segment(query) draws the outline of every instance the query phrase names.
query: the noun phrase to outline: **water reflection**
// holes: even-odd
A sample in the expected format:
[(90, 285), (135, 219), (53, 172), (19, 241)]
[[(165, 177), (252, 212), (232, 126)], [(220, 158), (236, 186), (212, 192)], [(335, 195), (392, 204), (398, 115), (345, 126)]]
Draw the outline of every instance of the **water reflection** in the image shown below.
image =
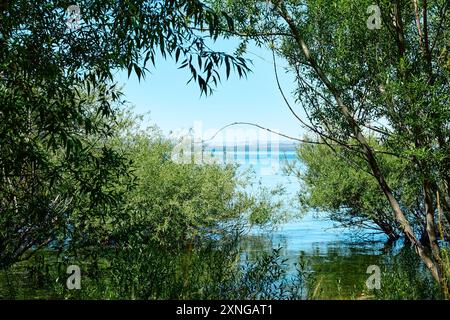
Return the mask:
[[(389, 256), (393, 256), (398, 252), (395, 247), (387, 253), (384, 250), (384, 241), (364, 242), (348, 239), (346, 235), (338, 233), (334, 235), (322, 234), (316, 230), (310, 230), (313, 232), (301, 233), (303, 228), (296, 229), (292, 226), (288, 232), (281, 230), (274, 234), (255, 234), (248, 236), (242, 241), (241, 249), (246, 259), (252, 260), (261, 252), (269, 252), (274, 248), (280, 248), (281, 255), (286, 261), (289, 275), (293, 278), (298, 274), (299, 266), (302, 266), (302, 271), (311, 274), (314, 280), (304, 284), (309, 291), (316, 290), (315, 296), (322, 299), (351, 298), (361, 298), (365, 289), (365, 282), (368, 278), (367, 269), (369, 265), (376, 265), (385, 270), (389, 267)], [(333, 236), (334, 240), (330, 241)]]

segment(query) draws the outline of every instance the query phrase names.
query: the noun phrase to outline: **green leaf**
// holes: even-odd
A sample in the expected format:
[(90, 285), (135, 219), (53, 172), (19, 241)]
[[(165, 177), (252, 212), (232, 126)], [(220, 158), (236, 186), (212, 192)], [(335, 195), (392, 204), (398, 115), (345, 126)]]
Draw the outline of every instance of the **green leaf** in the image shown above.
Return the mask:
[(228, 56), (226, 56), (224, 60), (225, 60), (226, 70), (226, 75), (227, 79), (229, 78), (231, 70), (231, 68)]

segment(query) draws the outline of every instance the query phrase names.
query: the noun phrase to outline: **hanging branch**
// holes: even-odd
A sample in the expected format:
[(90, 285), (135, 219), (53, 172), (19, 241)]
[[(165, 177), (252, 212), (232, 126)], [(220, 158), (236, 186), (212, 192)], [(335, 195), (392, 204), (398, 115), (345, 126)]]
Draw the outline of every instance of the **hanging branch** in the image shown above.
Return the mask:
[(258, 128), (269, 132), (283, 137), (285, 138), (303, 143), (314, 144), (325, 144), (325, 143), (317, 141), (312, 141), (298, 138), (287, 135), (270, 129), (262, 126), (255, 123), (247, 122), (233, 122), (220, 128), (211, 138), (197, 142), (195, 143), (204, 143), (212, 140), (222, 131), (229, 127), (239, 125), (246, 125), (253, 126)]

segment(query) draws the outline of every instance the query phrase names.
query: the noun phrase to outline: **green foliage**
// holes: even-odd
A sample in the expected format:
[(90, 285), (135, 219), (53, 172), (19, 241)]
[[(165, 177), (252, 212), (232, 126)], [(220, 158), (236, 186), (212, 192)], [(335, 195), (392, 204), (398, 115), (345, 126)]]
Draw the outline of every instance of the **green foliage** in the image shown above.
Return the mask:
[[(350, 155), (345, 156), (357, 170), (350, 169), (341, 160), (338, 169), (326, 168), (316, 173), (325, 175), (321, 178), (311, 177), (316, 184), (326, 188), (327, 192), (317, 192), (309, 199), (323, 206), (346, 211), (346, 217), (352, 216), (345, 207), (350, 203), (351, 208), (365, 210), (355, 215), (364, 223), (374, 218), (384, 220), (387, 212), (366, 171), (373, 175), (396, 215), (396, 222), (405, 230), (404, 235), (417, 246), (419, 241), (426, 247), (433, 248), (433, 257), (419, 249), (422, 259), (432, 263), (434, 276), (441, 283), (438, 269), (442, 271), (436, 228), (437, 208), (440, 204), (447, 221), (443, 224), (447, 230), (450, 222), (450, 152), (449, 71), (448, 67), (449, 19), (448, 1), (395, 1), (383, 0), (376, 3), (381, 12), (382, 27), (378, 30), (370, 30), (366, 23), (369, 16), (367, 9), (374, 2), (366, 0), (323, 0), (251, 1), (247, 4), (240, 0), (212, 1), (217, 9), (228, 11), (237, 21), (234, 33), (244, 37), (242, 48), (252, 38), (289, 62), (287, 70), (295, 76), (297, 87), (293, 94), (296, 104), (288, 105), (289, 109), (304, 127), (318, 139), (314, 142), (326, 143), (330, 148), (345, 148)], [(386, 153), (398, 158), (394, 162), (386, 161)], [(330, 185), (339, 191), (337, 197), (332, 195)], [(334, 183), (326, 186), (328, 172)], [(402, 176), (395, 174), (399, 162)], [(249, 21), (257, 21), (250, 27), (245, 27)], [(415, 201), (417, 212), (412, 211), (411, 206)], [(343, 182), (335, 179), (343, 174)], [(357, 194), (362, 185), (364, 189), (362, 194)], [(350, 199), (353, 194), (357, 199)]]
[[(298, 163), (292, 163), (284, 169), (288, 172), (296, 175), (301, 185), (299, 199), (303, 210), (313, 209), (322, 214), (326, 215), (332, 220), (346, 227), (374, 229), (383, 232), (392, 239), (396, 239), (400, 233), (391, 212), (391, 208), (378, 184), (370, 172), (366, 162), (344, 148), (336, 146), (331, 149), (323, 144), (303, 144), (298, 147)], [(420, 186), (410, 174), (405, 161), (391, 155), (385, 154), (379, 157), (379, 162), (385, 176), (391, 187), (399, 199), (403, 209), (414, 225), (423, 235), (425, 231), (417, 217), (423, 208), (419, 205), (421, 197), (417, 200), (417, 195), (420, 191)], [(377, 145), (373, 140), (374, 148), (382, 150), (383, 146)]]
[[(148, 298), (224, 297), (255, 298), (285, 297), (285, 286), (278, 281), (285, 274), (280, 256), (263, 256), (243, 270), (239, 269), (234, 251), (205, 245), (211, 239), (225, 246), (227, 235), (241, 232), (246, 225), (271, 223), (279, 206), (264, 197), (277, 195), (277, 191), (267, 191), (255, 196), (245, 191), (245, 178), (240, 178), (236, 168), (213, 165), (176, 164), (170, 158), (172, 145), (155, 131), (129, 131), (134, 121), (117, 115), (124, 102), (113, 80), (114, 71), (125, 70), (143, 79), (158, 57), (170, 57), (191, 75), (203, 94), (209, 94), (222, 78), (218, 70), (224, 66), (226, 79), (233, 69), (243, 78), (249, 70), (243, 57), (249, 38), (266, 45), (290, 64), (288, 70), (296, 76), (298, 89), (293, 93), (309, 123), (307, 127), (325, 143), (334, 147), (336, 154), (321, 147), (300, 147), (299, 155), (307, 164), (307, 172), (298, 171), (306, 186), (301, 198), (304, 204), (318, 209), (331, 211), (331, 218), (344, 223), (373, 221), (385, 232), (383, 224), (395, 228), (387, 206), (368, 170), (368, 164), (376, 163), (413, 227), (423, 233), (430, 220), (425, 219), (423, 194), (429, 194), (428, 215), (440, 205), (435, 195), (441, 194), (443, 216), (448, 219), (441, 226), (448, 227), (450, 185), (448, 58), (448, 1), (419, 2), (427, 16), (419, 28), (412, 3), (404, 1), (378, 1), (383, 17), (383, 30), (369, 31), (366, 26), (368, 0), (310, 1), (241, 1), (208, 1), (210, 8), (198, 0), (175, 0), (159, 1), (119, 0), (80, 1), (82, 18), (79, 29), (67, 29), (65, 11), (69, 2), (48, 0), (30, 6), (28, 1), (3, 2), (0, 6), (0, 265), (9, 284), (9, 267), (21, 260), (33, 258), (43, 268), (30, 273), (39, 284), (49, 275), (52, 283), (60, 281), (63, 265), (77, 260), (88, 269), (87, 296), (129, 297)], [(214, 41), (220, 36), (244, 36), (235, 56), (212, 50), (206, 45), (207, 39)], [(371, 137), (367, 147), (361, 143), (361, 134)], [(408, 286), (415, 278), (407, 273), (403, 282)], [(100, 284), (95, 283), (103, 272), (107, 272), (106, 280)], [(399, 287), (399, 296), (406, 296), (410, 288)], [(211, 271), (203, 261), (220, 266)], [(9, 286), (9, 296), (22, 296)], [(54, 295), (65, 294), (60, 284)], [(414, 288), (411, 297), (423, 297)], [(155, 289), (144, 284), (155, 280)], [(344, 117), (342, 103), (349, 111)], [(427, 237), (434, 233), (432, 225)], [(44, 256), (50, 252), (50, 262)]]
[[(182, 59), (180, 68), (188, 67), (188, 71), (199, 86), (202, 93), (208, 94), (220, 80), (219, 68), (225, 63), (227, 78), (232, 67), (243, 77), (248, 70), (245, 60), (222, 52), (215, 52), (205, 45), (205, 38), (217, 39), (219, 16), (199, 1), (145, 1), (141, 0), (119, 1), (80, 1), (81, 17), (79, 28), (70, 30), (66, 24), (68, 17), (65, 12), (70, 2), (49, 0), (30, 5), (29, 1), (3, 2), (0, 7), (0, 254), (0, 268), (28, 257), (42, 247), (54, 246), (62, 247), (68, 239), (73, 243), (88, 244), (95, 237), (106, 238), (97, 231), (123, 203), (122, 194), (133, 184), (129, 184), (129, 163), (122, 153), (106, 143), (114, 132), (115, 114), (123, 103), (121, 93), (113, 81), (113, 74), (118, 70), (128, 70), (128, 75), (134, 72), (140, 79), (146, 75), (149, 63), (156, 65), (156, 57)], [(209, 32), (202, 34), (198, 29)]]
[(64, 261), (57, 261), (51, 252), (37, 254), (28, 264), (16, 265), (12, 270), (3, 270), (0, 276), (0, 297), (9, 298), (98, 299), (297, 299), (301, 290), (297, 281), (287, 274), (287, 270), (277, 251), (259, 256), (252, 262), (239, 263), (239, 254), (233, 240), (220, 241), (220, 245), (207, 242), (191, 251), (160, 249), (157, 244), (150, 246), (142, 246), (139, 251), (135, 248), (123, 250), (118, 254), (111, 252), (107, 254), (98, 252), (102, 259), (92, 259), (92, 252), (82, 265), (82, 289), (69, 291), (65, 286), (66, 274)]
[[(327, 299), (342, 300), (352, 299), (361, 300), (423, 300), (444, 299), (441, 290), (430, 274), (426, 271), (425, 267), (415, 253), (409, 247), (405, 247), (400, 250), (394, 249), (382, 255), (377, 254), (373, 255), (362, 254), (357, 248), (352, 248), (350, 252), (345, 253), (330, 247), (327, 253), (310, 257), (300, 257), (303, 265), (302, 274), (306, 280), (305, 284), (308, 299), (319, 300)], [(367, 289), (366, 281), (370, 275), (366, 272), (368, 265), (378, 265), (381, 271), (380, 289)]]
[(425, 272), (424, 267), (420, 262), (416, 255), (411, 250), (405, 249), (396, 256), (391, 257), (387, 262), (382, 273), (382, 284), (380, 290), (373, 290), (376, 299), (387, 300), (385, 299), (398, 300), (424, 300), (443, 299), (442, 293), (437, 285), (429, 274)]
[[(103, 228), (107, 228), (115, 242), (121, 242), (123, 238), (135, 241), (152, 241), (167, 246), (184, 246), (186, 242), (212, 235), (223, 235), (235, 232), (242, 232), (244, 228), (254, 224), (263, 225), (273, 223), (280, 212), (280, 203), (263, 193), (255, 193), (246, 189), (251, 183), (249, 176), (240, 172), (237, 166), (214, 164), (182, 164), (174, 162), (171, 157), (174, 145), (160, 134), (157, 128), (152, 127), (148, 129), (131, 132), (125, 126), (110, 143), (126, 154), (131, 163), (129, 170), (134, 177), (134, 187), (125, 193), (123, 207), (111, 215)], [(125, 117), (121, 122), (128, 123), (133, 121)], [(276, 193), (277, 189), (265, 191)], [(130, 127), (140, 127), (135, 124)]]
[[(12, 264), (10, 268), (4, 268), (1, 288), (7, 290), (1, 295), (17, 298), (43, 297), (55, 298), (169, 299), (229, 297), (237, 292), (249, 298), (260, 291), (267, 297), (279, 294), (273, 289), (264, 289), (272, 283), (240, 269), (239, 255), (235, 238), (253, 224), (263, 225), (276, 223), (275, 216), (280, 206), (277, 202), (246, 190), (250, 180), (234, 166), (185, 164), (175, 163), (171, 157), (174, 145), (162, 135), (155, 126), (142, 131), (139, 121), (128, 112), (116, 113), (115, 123), (110, 126), (111, 135), (99, 141), (97, 136), (88, 137), (93, 146), (121, 155), (126, 171), (106, 170), (110, 175), (108, 182), (102, 181), (100, 185), (106, 195), (121, 195), (114, 204), (97, 207), (89, 207), (89, 197), (79, 196), (80, 208), (74, 208), (64, 221), (66, 233), (61, 234), (59, 245), (53, 244), (34, 251), (30, 261)], [(83, 272), (83, 291), (68, 291), (65, 287), (66, 267), (71, 264), (79, 265)], [(264, 265), (275, 259), (274, 265), (267, 269), (261, 265), (260, 275), (272, 279), (284, 276), (285, 271), (272, 274), (271, 269), (277, 267), (279, 258), (264, 257)], [(262, 282), (260, 287), (250, 287), (253, 280)], [(31, 282), (37, 287), (33, 290), (25, 288)], [(22, 279), (16, 277), (18, 273), (27, 275)], [(65, 175), (61, 182), (70, 181)], [(237, 289), (229, 291), (230, 286)]]

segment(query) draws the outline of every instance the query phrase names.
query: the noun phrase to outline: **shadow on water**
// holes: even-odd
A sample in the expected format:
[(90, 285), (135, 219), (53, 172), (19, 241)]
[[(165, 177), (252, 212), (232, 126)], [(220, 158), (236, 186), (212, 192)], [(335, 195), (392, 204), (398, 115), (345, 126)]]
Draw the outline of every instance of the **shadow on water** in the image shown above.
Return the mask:
[[(286, 265), (288, 278), (295, 282), (301, 277), (302, 299), (438, 299), (442, 298), (437, 287), (429, 273), (410, 247), (405, 247), (401, 241), (388, 246), (382, 241), (368, 241), (345, 240), (314, 242), (295, 247), (288, 237), (273, 237), (266, 235), (251, 235), (241, 241), (242, 261), (251, 261), (258, 258), (261, 252), (269, 252), (277, 247)], [(368, 271), (368, 267), (374, 265), (379, 267), (381, 288), (372, 290), (368, 288), (366, 282), (373, 273)]]
[[(305, 295), (301, 298), (318, 299), (365, 299), (369, 298), (390, 299), (430, 299), (437, 296), (432, 280), (415, 255), (410, 249), (404, 247), (402, 241), (391, 243), (386, 242), (387, 238), (381, 234), (376, 234), (361, 230), (336, 227), (333, 223), (316, 214), (308, 213), (300, 219), (283, 224), (277, 230), (269, 232), (255, 229), (241, 241), (240, 246), (243, 261), (250, 261), (257, 258), (261, 252), (269, 252), (275, 248), (279, 249), (280, 254), (286, 264), (289, 276), (293, 279), (300, 276), (306, 279), (302, 282)], [(269, 187), (281, 184), (286, 187), (286, 195), (287, 203), (295, 203), (296, 196), (299, 186), (298, 182), (285, 175), (279, 170), (270, 174), (260, 175), (262, 184)], [(379, 266), (381, 273), (381, 290), (368, 290), (366, 283), (371, 274), (367, 268), (372, 265)], [(264, 172), (257, 165), (255, 172)], [(297, 210), (293, 204), (289, 211)], [(288, 160), (294, 159), (291, 155)]]
[[(241, 243), (241, 249), (246, 259), (250, 260), (254, 259), (262, 252), (269, 252), (274, 248), (280, 248), (281, 255), (286, 262), (289, 274), (292, 278), (298, 275), (298, 268), (301, 267), (301, 271), (310, 275), (306, 290), (315, 290), (317, 285), (319, 291), (314, 294), (322, 299), (355, 298), (357, 293), (363, 293), (365, 289), (365, 283), (369, 275), (366, 272), (369, 265), (385, 266), (385, 255), (383, 251), (384, 245), (383, 241), (367, 242), (361, 242), (348, 240), (324, 241), (314, 241), (314, 239), (304, 242), (298, 239), (291, 239), (289, 233), (283, 236), (277, 235), (254, 235), (246, 237)], [(313, 292), (309, 292), (310, 297)]]
[[(83, 261), (83, 290), (68, 291), (65, 286), (67, 277), (66, 268), (70, 259), (62, 258), (53, 252), (45, 252), (26, 263), (17, 265), (14, 269), (0, 272), (0, 298), (25, 299), (46, 298), (107, 299), (426, 299), (439, 298), (432, 281), (415, 254), (398, 242), (391, 247), (386, 246), (385, 238), (379, 235), (364, 234), (363, 241), (347, 229), (334, 228), (331, 222), (312, 214), (308, 214), (300, 219), (283, 224), (277, 229), (269, 232), (252, 228), (250, 233), (227, 244), (212, 238), (195, 249), (170, 251), (154, 246), (138, 246), (132, 250), (123, 250), (117, 254), (110, 254), (106, 251), (98, 252), (88, 252), (77, 261)], [(264, 186), (271, 186), (281, 183), (288, 188), (287, 203), (294, 203), (297, 183), (290, 178), (277, 174), (260, 176)], [(367, 290), (366, 282), (369, 276), (366, 269), (373, 264), (381, 268), (381, 288), (377, 290)]]

